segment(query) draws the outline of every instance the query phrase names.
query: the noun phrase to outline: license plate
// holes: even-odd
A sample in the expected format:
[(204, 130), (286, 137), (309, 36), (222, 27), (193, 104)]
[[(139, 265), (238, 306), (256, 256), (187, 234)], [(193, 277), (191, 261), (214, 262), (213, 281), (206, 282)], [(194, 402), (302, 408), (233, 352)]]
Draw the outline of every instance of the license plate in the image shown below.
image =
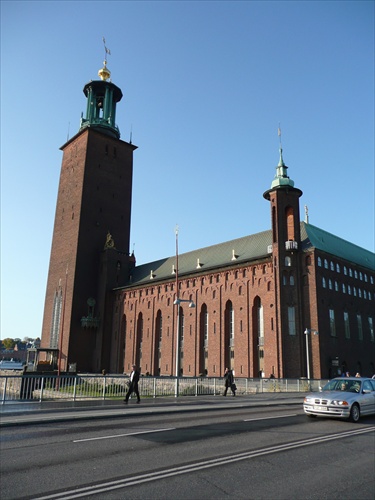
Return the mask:
[(313, 409), (315, 410), (322, 411), (326, 411), (327, 409), (326, 407), (322, 406), (318, 406), (314, 405)]

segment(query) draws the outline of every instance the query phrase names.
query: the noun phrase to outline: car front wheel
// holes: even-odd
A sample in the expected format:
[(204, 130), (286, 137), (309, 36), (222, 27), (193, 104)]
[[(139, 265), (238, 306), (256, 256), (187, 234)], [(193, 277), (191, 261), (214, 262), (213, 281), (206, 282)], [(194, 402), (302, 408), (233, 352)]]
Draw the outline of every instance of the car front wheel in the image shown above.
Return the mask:
[(360, 410), (358, 404), (357, 405), (356, 403), (352, 405), (350, 412), (350, 420), (353, 422), (358, 422), (360, 418)]

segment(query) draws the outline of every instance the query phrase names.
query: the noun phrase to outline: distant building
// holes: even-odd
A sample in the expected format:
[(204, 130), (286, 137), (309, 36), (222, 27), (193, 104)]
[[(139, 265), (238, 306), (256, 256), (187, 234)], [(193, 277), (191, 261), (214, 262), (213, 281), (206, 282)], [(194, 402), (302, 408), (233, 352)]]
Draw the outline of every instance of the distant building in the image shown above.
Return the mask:
[(299, 202), (302, 192), (289, 177), (280, 146), (280, 157), (271, 186), (263, 195), (270, 205), (271, 228), (263, 232), (137, 266), (135, 256), (129, 254), (133, 156), (136, 146), (122, 140), (115, 122), (116, 106), (123, 96), (121, 90), (109, 80), (110, 73), (105, 63), (99, 74), (102, 80), (86, 83), (87, 110), (78, 133), (62, 146), (63, 155), (46, 294), (41, 347), (61, 350), (61, 370), (75, 363), (79, 372), (129, 372), (133, 362), (152, 375), (196, 375), (222, 376), (226, 366), (230, 366), (238, 377), (255, 377), (262, 376), (328, 378), (347, 370), (369, 375), (374, 373), (374, 344), (375, 254), (309, 224), (307, 210), (305, 220), (301, 223)]

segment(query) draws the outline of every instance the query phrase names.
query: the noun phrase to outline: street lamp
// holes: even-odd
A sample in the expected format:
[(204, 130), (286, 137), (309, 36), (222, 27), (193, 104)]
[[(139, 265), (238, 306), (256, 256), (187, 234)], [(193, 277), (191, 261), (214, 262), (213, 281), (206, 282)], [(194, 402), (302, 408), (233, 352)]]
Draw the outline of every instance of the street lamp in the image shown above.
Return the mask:
[(306, 353), (307, 373), (307, 379), (310, 380), (310, 367), (309, 352), (309, 348), (308, 335), (312, 333), (315, 335), (318, 335), (318, 331), (317, 330), (309, 329), (306, 328), (304, 332), (304, 333), (306, 337)]
[(192, 300), (182, 299), (179, 298), (179, 287), (178, 264), (178, 226), (177, 224), (175, 229), (176, 243), (176, 265), (175, 269), (176, 277), (176, 298), (173, 304), (177, 306), (177, 314), (176, 337), (176, 358), (175, 371), (176, 379), (175, 396), (178, 397), (179, 389), (178, 378), (180, 374), (180, 312), (180, 305), (183, 301), (189, 303), (189, 308), (195, 308), (195, 304)]

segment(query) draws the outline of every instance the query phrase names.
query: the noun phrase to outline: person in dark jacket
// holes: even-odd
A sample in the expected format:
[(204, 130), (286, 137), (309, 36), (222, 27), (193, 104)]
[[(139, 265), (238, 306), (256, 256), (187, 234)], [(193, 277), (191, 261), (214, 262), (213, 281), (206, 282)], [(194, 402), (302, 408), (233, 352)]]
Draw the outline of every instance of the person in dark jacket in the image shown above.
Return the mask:
[(130, 375), (130, 382), (128, 390), (125, 397), (124, 402), (126, 404), (128, 404), (128, 400), (130, 396), (134, 391), (137, 397), (137, 401), (138, 405), (140, 402), (140, 398), (138, 386), (139, 379), (140, 375), (138, 369), (137, 371), (136, 365), (132, 365), (132, 371)]
[(228, 388), (230, 388), (232, 392), (232, 395), (235, 396), (234, 379), (233, 372), (227, 368), (226, 367), (224, 375), (225, 387), (225, 389), (223, 395), (224, 396), (228, 395), (227, 394)]

